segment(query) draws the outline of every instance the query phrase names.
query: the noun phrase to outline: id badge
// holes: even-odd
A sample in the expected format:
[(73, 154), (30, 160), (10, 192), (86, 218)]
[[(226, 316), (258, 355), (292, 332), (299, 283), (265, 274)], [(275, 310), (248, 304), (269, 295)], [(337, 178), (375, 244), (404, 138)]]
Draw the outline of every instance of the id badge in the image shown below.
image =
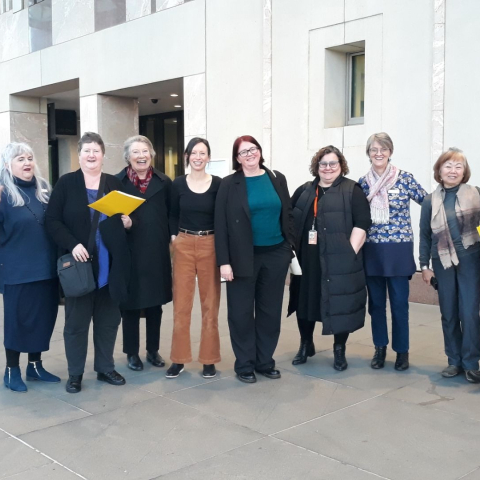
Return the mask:
[(308, 244), (312, 245), (316, 245), (317, 243), (317, 231), (313, 229), (309, 231), (308, 238)]

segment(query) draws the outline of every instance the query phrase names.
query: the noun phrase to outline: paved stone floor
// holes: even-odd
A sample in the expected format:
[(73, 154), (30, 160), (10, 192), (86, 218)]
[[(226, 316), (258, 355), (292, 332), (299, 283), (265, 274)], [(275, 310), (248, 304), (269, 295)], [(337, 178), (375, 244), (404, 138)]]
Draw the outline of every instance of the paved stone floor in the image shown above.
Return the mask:
[[(165, 371), (146, 364), (143, 373), (127, 370), (119, 335), (115, 353), (117, 368), (127, 379), (127, 386), (115, 387), (97, 381), (92, 368), (92, 355), (90, 350), (81, 394), (72, 395), (65, 392), (66, 366), (62, 336), (63, 306), (60, 312), (50, 351), (44, 355), (46, 368), (63, 378), (60, 386), (28, 382), (28, 394), (16, 394), (4, 388), (0, 389), (0, 477), (19, 480), (56, 479), (211, 479), (300, 479), (359, 480), (389, 479), (404, 480), (480, 480), (480, 386), (468, 384), (463, 377), (446, 380), (439, 373), (446, 363), (438, 307), (411, 304), (411, 368), (404, 373), (393, 370), (394, 354), (389, 350), (385, 370), (375, 371), (368, 366), (373, 350), (369, 325), (352, 335), (347, 346), (348, 370), (339, 373), (332, 369), (332, 338), (315, 334), (317, 354), (303, 366), (295, 367), (290, 364), (299, 342), (295, 319), (284, 319), (276, 359), (282, 374), (282, 380), (271, 380), (261, 377), (255, 385), (242, 384), (233, 376), (233, 358), (228, 333), (224, 295), (221, 310), (221, 336), (223, 361), (218, 365), (219, 375), (213, 381), (201, 378), (201, 365), (192, 362), (177, 380), (165, 379)], [(165, 309), (160, 352), (168, 360), (172, 328), (172, 308), (169, 304)], [(198, 351), (200, 314), (196, 302), (192, 328), (194, 351)], [(22, 368), (27, 359), (22, 355)]]

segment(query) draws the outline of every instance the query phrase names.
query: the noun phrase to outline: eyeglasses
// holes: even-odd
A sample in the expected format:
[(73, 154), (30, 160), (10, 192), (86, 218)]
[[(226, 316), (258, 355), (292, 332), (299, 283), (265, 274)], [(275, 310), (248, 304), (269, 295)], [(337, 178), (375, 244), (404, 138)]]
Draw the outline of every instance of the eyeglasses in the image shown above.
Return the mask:
[(390, 150), (387, 148), (376, 149), (374, 148), (370, 148), (369, 151), (370, 154), (375, 154), (380, 153), (385, 154)]
[(257, 149), (259, 148), (254, 146), (247, 150), (243, 150), (237, 154), (241, 157), (246, 157), (250, 155), (253, 155), (257, 153), (259, 149)]
[(324, 170), (328, 167), (333, 170), (337, 168), (339, 164), (339, 161), (331, 161), (329, 162), (320, 162), (319, 164), (319, 168), (320, 170)]

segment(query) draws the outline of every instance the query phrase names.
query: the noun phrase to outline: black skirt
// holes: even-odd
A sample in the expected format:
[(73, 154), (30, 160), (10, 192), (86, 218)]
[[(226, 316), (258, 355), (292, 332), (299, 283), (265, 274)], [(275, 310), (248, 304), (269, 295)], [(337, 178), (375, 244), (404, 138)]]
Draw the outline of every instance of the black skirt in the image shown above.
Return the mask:
[(15, 285), (4, 285), (4, 347), (20, 352), (30, 353), (47, 351), (55, 324), (58, 311), (59, 292), (58, 287), (58, 278)]

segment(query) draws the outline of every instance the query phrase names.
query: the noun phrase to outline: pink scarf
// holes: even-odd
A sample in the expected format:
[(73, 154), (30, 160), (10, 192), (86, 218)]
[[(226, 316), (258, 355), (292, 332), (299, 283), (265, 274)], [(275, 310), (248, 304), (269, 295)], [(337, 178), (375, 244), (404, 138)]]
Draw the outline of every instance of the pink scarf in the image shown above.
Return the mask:
[(366, 180), (369, 187), (369, 194), (366, 198), (370, 203), (372, 222), (375, 224), (389, 224), (389, 206), (388, 191), (396, 184), (400, 170), (389, 162), (383, 174), (379, 176), (372, 167), (366, 175)]

